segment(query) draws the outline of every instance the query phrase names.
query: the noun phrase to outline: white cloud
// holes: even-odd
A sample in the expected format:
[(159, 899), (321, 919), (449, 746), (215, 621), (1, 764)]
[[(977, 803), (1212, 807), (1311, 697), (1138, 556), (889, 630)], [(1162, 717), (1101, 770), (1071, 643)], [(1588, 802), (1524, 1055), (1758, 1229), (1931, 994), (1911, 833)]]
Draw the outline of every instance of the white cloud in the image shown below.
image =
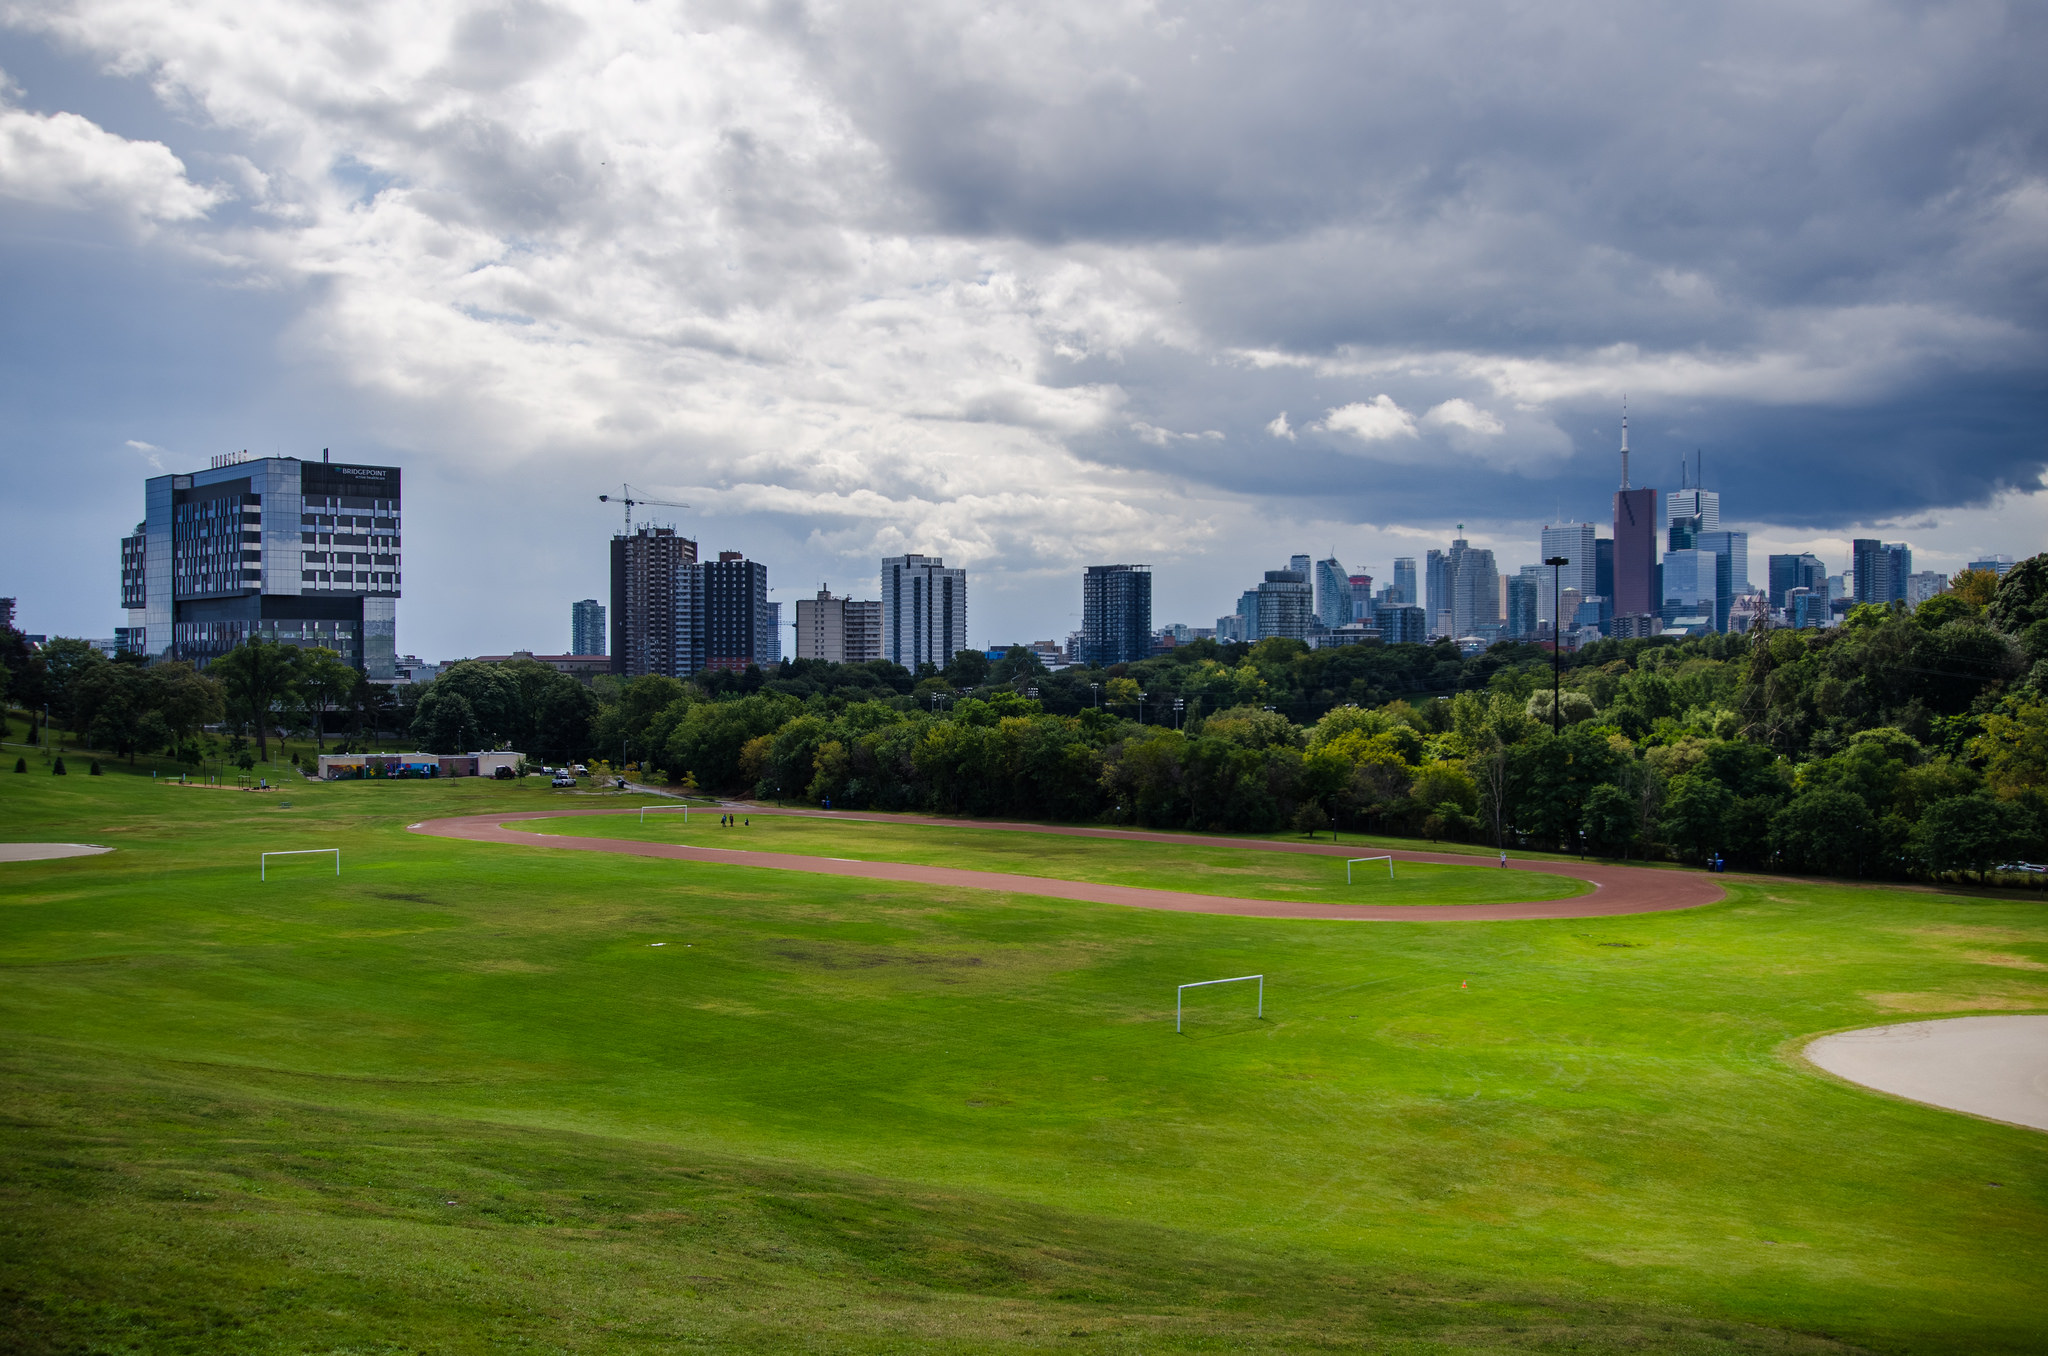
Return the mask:
[(1324, 430), (1348, 434), (1368, 442), (1377, 442), (1400, 438), (1415, 438), (1417, 434), (1414, 418), (1388, 395), (1381, 393), (1369, 402), (1355, 402), (1330, 410), (1320, 425)]
[(224, 197), (220, 190), (191, 183), (179, 158), (160, 142), (127, 140), (74, 113), (39, 114), (0, 106), (0, 196), (70, 210), (108, 210), (141, 220), (180, 221), (201, 217)]
[(1287, 414), (1283, 409), (1267, 426), (1265, 430), (1271, 437), (1293, 441), (1298, 437), (1289, 422)]
[(1505, 425), (1493, 414), (1462, 398), (1452, 398), (1433, 407), (1425, 413), (1421, 421), (1425, 426), (1459, 430), (1467, 433), (1485, 436), (1496, 436), (1505, 432)]
[(131, 439), (125, 441), (125, 446), (138, 454), (153, 468), (161, 472), (166, 469), (163, 457), (166, 449), (145, 441)]

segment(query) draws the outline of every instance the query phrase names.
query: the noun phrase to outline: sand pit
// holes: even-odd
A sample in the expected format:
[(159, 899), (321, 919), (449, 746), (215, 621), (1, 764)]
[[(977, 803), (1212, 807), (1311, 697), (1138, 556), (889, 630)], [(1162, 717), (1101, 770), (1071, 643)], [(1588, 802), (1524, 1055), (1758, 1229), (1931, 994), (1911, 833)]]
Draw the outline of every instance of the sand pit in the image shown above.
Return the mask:
[(32, 861), (103, 854), (114, 850), (103, 846), (63, 843), (0, 843), (0, 863)]
[(1863, 1086), (1943, 1108), (2048, 1131), (2048, 1015), (1966, 1017), (1899, 1024), (1826, 1036), (1806, 1046), (1806, 1057), (1823, 1069)]

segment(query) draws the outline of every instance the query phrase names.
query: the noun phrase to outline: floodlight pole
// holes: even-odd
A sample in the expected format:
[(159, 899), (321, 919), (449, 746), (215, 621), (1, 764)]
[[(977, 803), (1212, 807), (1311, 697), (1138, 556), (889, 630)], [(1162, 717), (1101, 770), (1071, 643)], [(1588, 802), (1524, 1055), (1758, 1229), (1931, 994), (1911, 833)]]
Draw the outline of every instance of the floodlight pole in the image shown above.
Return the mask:
[(1554, 736), (1561, 731), (1561, 707), (1559, 703), (1561, 692), (1561, 642), (1562, 620), (1560, 611), (1561, 603), (1560, 572), (1562, 564), (1570, 563), (1569, 557), (1553, 556), (1542, 562), (1553, 568), (1553, 732)]

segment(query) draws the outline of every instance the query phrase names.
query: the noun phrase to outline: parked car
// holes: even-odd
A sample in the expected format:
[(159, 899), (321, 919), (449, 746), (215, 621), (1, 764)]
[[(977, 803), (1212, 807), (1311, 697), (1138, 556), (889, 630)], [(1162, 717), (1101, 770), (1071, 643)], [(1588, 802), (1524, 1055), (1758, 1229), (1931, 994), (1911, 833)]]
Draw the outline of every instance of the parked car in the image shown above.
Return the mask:
[(2039, 873), (2048, 873), (2048, 865), (2038, 864), (2022, 861), (2018, 861), (1999, 865), (1993, 869), (2000, 872)]
[(574, 787), (578, 784), (576, 778), (566, 773), (559, 773), (551, 779), (551, 787)]

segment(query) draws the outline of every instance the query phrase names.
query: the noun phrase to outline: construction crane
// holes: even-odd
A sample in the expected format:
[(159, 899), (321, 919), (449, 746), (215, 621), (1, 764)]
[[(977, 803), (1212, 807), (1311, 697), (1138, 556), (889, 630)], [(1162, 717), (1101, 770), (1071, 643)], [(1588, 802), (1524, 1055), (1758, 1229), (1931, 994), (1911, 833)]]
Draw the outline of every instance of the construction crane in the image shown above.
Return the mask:
[(599, 496), (600, 502), (611, 502), (615, 499), (622, 502), (624, 510), (625, 535), (632, 536), (632, 517), (635, 505), (646, 506), (671, 507), (687, 509), (691, 505), (669, 501), (661, 501), (633, 497), (632, 486), (622, 485), (622, 493), (618, 496), (603, 494)]

